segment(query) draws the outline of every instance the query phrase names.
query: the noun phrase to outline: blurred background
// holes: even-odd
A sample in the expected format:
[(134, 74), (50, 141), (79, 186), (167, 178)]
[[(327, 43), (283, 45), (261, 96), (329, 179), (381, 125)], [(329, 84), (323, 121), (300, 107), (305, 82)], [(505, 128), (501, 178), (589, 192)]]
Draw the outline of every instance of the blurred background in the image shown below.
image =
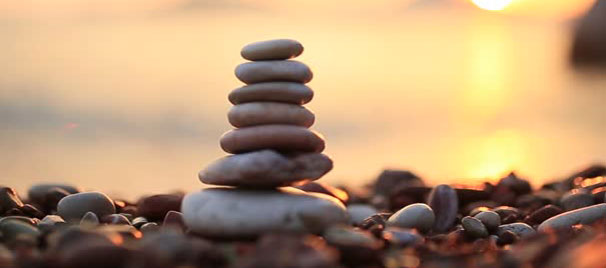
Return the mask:
[(243, 45), (255, 41), (277, 38), (294, 38), (304, 43), (305, 51), (300, 59), (314, 70), (314, 80), (308, 85), (316, 91), (315, 99), (306, 106), (316, 113), (315, 129), (326, 136), (328, 153), (335, 162), (335, 168), (322, 181), (353, 186), (369, 183), (385, 168), (409, 169), (432, 183), (458, 183), (473, 185), (485, 180), (493, 181), (513, 169), (535, 185), (565, 176), (589, 164), (606, 162), (606, 71), (598, 68), (578, 68), (570, 62), (573, 40), (581, 18), (596, 1), (592, 0), (351, 0), (256, 0), (31, 0), (0, 2), (0, 183), (22, 191), (33, 183), (61, 181), (130, 198), (147, 193), (182, 189), (190, 192), (204, 186), (197, 180), (197, 172), (214, 159), (224, 156), (217, 143), (221, 134), (231, 128), (225, 115), (230, 106), (226, 94), (240, 85), (232, 71), (242, 61), (238, 53)]

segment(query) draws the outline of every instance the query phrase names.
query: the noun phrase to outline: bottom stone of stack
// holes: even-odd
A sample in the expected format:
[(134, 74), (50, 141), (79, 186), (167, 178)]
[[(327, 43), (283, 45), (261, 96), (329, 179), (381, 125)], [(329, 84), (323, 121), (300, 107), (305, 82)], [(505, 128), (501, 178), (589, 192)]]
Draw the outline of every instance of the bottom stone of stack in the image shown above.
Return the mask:
[(316, 180), (331, 170), (333, 166), (332, 160), (328, 156), (318, 153), (303, 153), (291, 155), (284, 155), (272, 150), (261, 150), (252, 152), (229, 156), (219, 159), (211, 164), (199, 173), (199, 177), (201, 181), (207, 184), (230, 186), (240, 186), (262, 188), (273, 188), (281, 186), (289, 186), (297, 182), (308, 180)]
[(255, 237), (261, 234), (271, 232), (301, 232), (320, 233), (331, 225), (347, 223), (348, 217), (344, 206), (336, 199), (330, 196), (322, 194), (308, 193), (292, 188), (287, 188), (260, 190), (229, 188), (211, 188), (186, 195), (183, 201), (181, 210), (184, 216), (185, 222), (191, 231), (204, 236), (226, 238), (234, 238)]

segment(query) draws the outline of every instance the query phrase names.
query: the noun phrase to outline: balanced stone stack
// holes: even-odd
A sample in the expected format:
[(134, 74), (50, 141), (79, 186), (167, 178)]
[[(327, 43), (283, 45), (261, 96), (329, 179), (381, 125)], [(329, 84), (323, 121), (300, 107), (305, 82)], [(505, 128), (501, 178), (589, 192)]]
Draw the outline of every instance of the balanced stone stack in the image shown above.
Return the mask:
[(236, 77), (247, 85), (231, 91), (229, 101), (234, 104), (228, 114), (228, 120), (236, 129), (229, 131), (221, 137), (220, 143), (223, 150), (232, 155), (217, 160), (199, 173), (200, 180), (205, 183), (229, 187), (206, 189), (186, 196), (181, 207), (186, 222), (191, 231), (207, 236), (222, 237), (249, 237), (273, 231), (320, 232), (334, 224), (347, 222), (347, 215), (340, 201), (327, 195), (308, 193), (289, 187), (302, 182), (318, 179), (332, 169), (332, 159), (321, 153), (325, 146), (323, 138), (318, 134), (308, 129), (314, 123), (315, 115), (302, 105), (311, 101), (314, 92), (304, 84), (309, 82), (313, 75), (309, 67), (300, 62), (289, 59), (299, 56), (303, 51), (303, 46), (295, 40), (280, 39), (253, 43), (246, 46), (241, 51), (242, 57), (251, 61), (238, 66), (235, 71)]

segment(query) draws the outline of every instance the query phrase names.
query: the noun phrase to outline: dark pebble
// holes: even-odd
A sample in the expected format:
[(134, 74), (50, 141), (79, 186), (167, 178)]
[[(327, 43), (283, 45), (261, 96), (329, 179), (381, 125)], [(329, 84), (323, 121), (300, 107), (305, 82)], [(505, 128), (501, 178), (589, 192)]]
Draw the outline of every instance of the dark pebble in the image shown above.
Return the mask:
[(375, 195), (390, 196), (394, 191), (410, 187), (424, 187), (425, 185), (422, 179), (413, 173), (409, 171), (401, 170), (384, 170), (375, 181), (374, 188)]
[(123, 215), (119, 214), (111, 214), (109, 215), (103, 216), (101, 219), (101, 223), (114, 224), (118, 224), (131, 225), (131, 223), (128, 218)]
[(448, 231), (453, 225), (457, 217), (458, 207), (458, 199), (456, 191), (451, 187), (447, 185), (438, 185), (432, 189), (429, 195), (427, 203), (432, 209), (436, 216), (433, 227), (433, 231), (440, 233)]
[(167, 213), (172, 210), (175, 211), (180, 211), (181, 204), (183, 197), (182, 195), (168, 194), (161, 194), (142, 198), (138, 203), (137, 216), (141, 216), (146, 218), (151, 221), (162, 221)]
[(331, 196), (339, 200), (344, 204), (347, 204), (349, 197), (347, 192), (337, 188), (324, 183), (314, 182), (309, 182), (299, 186), (294, 187), (306, 192), (310, 192), (326, 194)]
[(0, 187), (0, 215), (2, 215), (12, 209), (18, 209), (22, 207), (24, 205), (17, 193), (13, 188), (9, 187)]
[(562, 209), (554, 205), (547, 205), (535, 211), (529, 215), (524, 219), (524, 222), (531, 226), (539, 225), (540, 224), (544, 221), (552, 217), (564, 212)]

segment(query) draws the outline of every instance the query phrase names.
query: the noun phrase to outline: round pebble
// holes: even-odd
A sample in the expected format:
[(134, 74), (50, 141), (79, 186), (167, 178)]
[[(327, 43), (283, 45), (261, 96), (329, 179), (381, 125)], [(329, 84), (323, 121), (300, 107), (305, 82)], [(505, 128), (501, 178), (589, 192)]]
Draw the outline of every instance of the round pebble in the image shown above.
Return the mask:
[(548, 219), (541, 223), (538, 228), (539, 231), (545, 231), (549, 229), (556, 229), (569, 227), (573, 225), (580, 224), (590, 224), (599, 220), (606, 218), (606, 203), (601, 203), (603, 204), (599, 204), (578, 209), (559, 214)]
[(286, 125), (264, 125), (232, 130), (226, 133), (221, 137), (220, 142), (222, 149), (227, 152), (236, 154), (241, 153), (264, 149), (274, 149), (280, 151), (320, 152), (324, 150), (325, 146), (324, 141), (318, 134), (303, 127)]
[(99, 224), (100, 222), (100, 221), (96, 215), (95, 213), (88, 211), (90, 212), (85, 213), (81, 219), (80, 224), (82, 225), (95, 226)]
[(18, 237), (23, 235), (30, 236), (35, 238), (39, 237), (41, 233), (36, 227), (22, 221), (18, 220), (5, 220), (0, 225), (0, 232), (3, 236), (3, 240), (9, 242), (14, 240)]
[(448, 185), (438, 185), (432, 189), (429, 195), (427, 204), (431, 207), (435, 214), (436, 218), (434, 222), (433, 230), (437, 232), (442, 233), (448, 231), (453, 225), (456, 220), (459, 205), (458, 204), (458, 199), (456, 191), (452, 187)]
[(474, 217), (482, 222), (486, 228), (487, 229), (492, 231), (497, 229), (501, 222), (500, 216), (496, 212), (490, 211), (482, 211), (475, 215)]
[(237, 188), (211, 188), (186, 195), (183, 201), (181, 210), (186, 224), (190, 230), (201, 235), (217, 237), (254, 237), (267, 232), (287, 231), (320, 233), (330, 226), (337, 224), (343, 224), (347, 222), (347, 214), (344, 207), (339, 200), (324, 194), (307, 193), (293, 188), (287, 188), (260, 190), (256, 190)]
[(56, 189), (60, 189), (70, 194), (75, 194), (81, 192), (80, 188), (71, 185), (63, 184), (56, 184), (50, 183), (48, 184), (40, 184), (32, 186), (28, 190), (28, 198), (32, 201), (37, 204), (44, 205), (48, 200), (48, 194)]
[(313, 74), (308, 66), (298, 61), (287, 60), (285, 61), (266, 61), (250, 62), (241, 64), (236, 67), (235, 74), (238, 79), (247, 84), (275, 81), (306, 83), (312, 80)]
[(57, 206), (57, 214), (67, 221), (80, 221), (83, 216), (89, 211), (94, 213), (99, 217), (103, 217), (110, 214), (114, 214), (116, 211), (113, 201), (106, 195), (100, 192), (85, 192), (69, 195), (60, 200)]
[(241, 56), (246, 59), (251, 61), (268, 60), (283, 60), (293, 58), (299, 56), (303, 52), (303, 48), (302, 44), (295, 40), (287, 39), (276, 39), (270, 40), (257, 42), (246, 45), (241, 51)]
[(514, 223), (500, 225), (498, 228), (497, 234), (500, 236), (503, 232), (507, 231), (511, 231), (512, 232), (518, 236), (523, 238), (524, 237), (535, 234), (536, 232), (532, 227), (525, 223), (518, 222)]
[(303, 84), (291, 82), (266, 82), (264, 83), (259, 83), (248, 85), (235, 89), (229, 94), (228, 98), (231, 103), (237, 105), (237, 104), (253, 102), (278, 102), (295, 104), (300, 105), (308, 103), (312, 100), (314, 93), (310, 88)]
[(303, 106), (291, 104), (272, 102), (252, 102), (233, 106), (228, 113), (228, 120), (233, 126), (238, 128), (252, 126), (274, 124), (296, 125), (298, 126), (309, 127), (313, 125), (315, 118), (314, 114)]
[(550, 218), (559, 214), (563, 213), (562, 209), (556, 206), (552, 205), (548, 205), (536, 210), (529, 215), (525, 218), (524, 222), (532, 226), (540, 224), (544, 221)]
[(390, 217), (387, 221), (387, 226), (394, 226), (404, 228), (413, 228), (417, 229), (422, 232), (426, 232), (430, 230), (434, 224), (435, 216), (433, 210), (428, 205), (420, 203), (416, 203), (407, 206), (399, 210)]
[(229, 156), (220, 159), (212, 163), (199, 173), (199, 177), (202, 182), (209, 184), (235, 186), (250, 186), (263, 187), (284, 186), (289, 185), (302, 180), (314, 180), (319, 178), (328, 172), (332, 169), (332, 160), (323, 154), (313, 153), (305, 153), (292, 156), (286, 156), (278, 153), (272, 150), (261, 150), (252, 152)]
[(461, 223), (466, 233), (471, 236), (475, 238), (483, 238), (488, 236), (489, 234), (487, 229), (481, 221), (476, 218), (468, 216), (465, 216), (461, 221)]

